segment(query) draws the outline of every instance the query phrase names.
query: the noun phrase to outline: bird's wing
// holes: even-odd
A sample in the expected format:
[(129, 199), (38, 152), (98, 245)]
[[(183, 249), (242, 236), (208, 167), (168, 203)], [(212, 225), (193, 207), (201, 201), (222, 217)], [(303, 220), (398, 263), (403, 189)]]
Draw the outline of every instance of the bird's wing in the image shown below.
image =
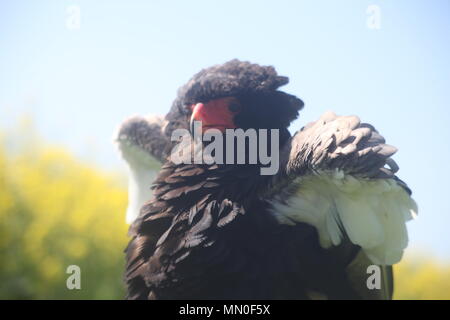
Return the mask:
[(151, 195), (150, 187), (156, 173), (167, 154), (168, 139), (164, 133), (164, 129), (167, 123), (162, 117), (154, 116), (144, 117), (134, 116), (127, 119), (120, 125), (114, 138), (119, 150), (129, 169), (129, 191), (128, 195), (129, 201), (126, 216), (127, 223), (131, 223), (136, 219), (143, 204), (150, 199)]
[[(384, 138), (369, 124), (361, 123), (359, 118), (355, 116), (342, 117), (328, 111), (317, 121), (309, 124), (296, 133), (289, 143), (282, 151), (280, 160), (284, 165), (283, 175), (286, 175), (289, 182), (284, 190), (273, 196), (272, 205), (272, 212), (280, 223), (287, 224), (306, 223), (312, 225), (317, 229), (321, 246), (336, 251), (338, 247), (350, 245), (363, 249), (349, 263), (349, 272), (367, 278), (366, 268), (372, 264), (382, 266), (383, 280), (387, 287), (384, 297), (389, 297), (392, 290), (392, 271), (390, 266), (400, 261), (408, 242), (408, 237), (405, 223), (417, 214), (417, 205), (410, 196), (411, 192), (405, 183), (395, 176), (398, 166), (390, 157), (396, 152), (396, 148), (386, 144)], [(364, 297), (371, 296), (364, 283)]]

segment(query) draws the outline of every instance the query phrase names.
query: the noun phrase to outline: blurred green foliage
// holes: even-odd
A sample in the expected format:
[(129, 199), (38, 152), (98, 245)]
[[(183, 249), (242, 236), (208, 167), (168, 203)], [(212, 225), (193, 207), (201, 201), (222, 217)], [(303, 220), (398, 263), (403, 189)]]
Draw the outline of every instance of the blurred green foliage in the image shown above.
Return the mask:
[[(23, 132), (0, 136), (0, 299), (124, 299), (124, 286), (122, 280), (124, 265), (124, 251), (127, 241), (127, 226), (124, 218), (127, 196), (124, 178), (82, 162), (62, 149), (43, 145), (34, 133)], [(450, 266), (424, 257), (407, 259), (395, 268), (396, 274), (395, 299), (450, 299)], [(66, 286), (66, 270), (69, 265), (78, 265), (81, 269), (81, 290), (68, 290)]]
[(412, 256), (406, 256), (399, 264), (394, 267), (395, 284), (394, 299), (400, 299), (431, 300), (450, 300), (450, 264), (436, 260), (426, 255), (413, 254)]
[[(81, 162), (60, 148), (46, 147), (34, 141), (21, 141), (23, 137), (12, 138), (4, 136), (0, 151), (0, 299), (121, 299), (125, 296), (122, 276), (124, 268), (124, 258), (123, 251), (127, 242), (127, 226), (124, 219), (127, 197), (124, 180), (113, 174), (101, 171)], [(68, 290), (66, 286), (66, 270), (69, 265), (78, 265), (81, 269), (81, 290)], [(7, 148), (7, 141), (16, 143), (11, 148)]]

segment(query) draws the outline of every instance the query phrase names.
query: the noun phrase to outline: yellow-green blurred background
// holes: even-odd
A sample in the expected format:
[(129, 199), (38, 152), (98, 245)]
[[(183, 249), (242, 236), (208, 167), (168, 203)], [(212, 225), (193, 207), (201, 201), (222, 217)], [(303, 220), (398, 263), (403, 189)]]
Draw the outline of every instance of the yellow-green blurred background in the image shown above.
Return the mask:
[[(47, 145), (33, 129), (30, 121), (23, 121), (14, 132), (1, 132), (0, 140), (0, 299), (124, 299), (124, 289), (122, 278), (124, 267), (123, 251), (127, 242), (124, 214), (127, 200), (126, 179), (112, 172), (108, 172), (80, 160), (63, 148)], [(395, 299), (450, 299), (450, 265), (425, 254), (409, 253), (400, 264), (395, 266)], [(68, 290), (66, 286), (66, 270), (69, 265), (78, 265), (81, 269), (81, 290)]]
[[(122, 278), (127, 229), (123, 213), (126, 207), (127, 195), (125, 178), (113, 173), (100, 170), (79, 160), (62, 148), (48, 146), (30, 131), (29, 122), (25, 121), (12, 136), (4, 133), (0, 137), (0, 299), (119, 299), (124, 297)], [(66, 280), (69, 275), (65, 273), (68, 265), (78, 265), (81, 269), (81, 290), (67, 290)]]

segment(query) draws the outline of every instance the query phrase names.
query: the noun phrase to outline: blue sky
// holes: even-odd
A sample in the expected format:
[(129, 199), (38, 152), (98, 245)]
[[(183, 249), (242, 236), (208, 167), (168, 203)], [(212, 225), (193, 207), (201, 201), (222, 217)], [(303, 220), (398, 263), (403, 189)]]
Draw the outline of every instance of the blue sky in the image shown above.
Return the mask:
[[(234, 58), (275, 66), (280, 74), (290, 76), (291, 82), (284, 89), (303, 98), (306, 107), (292, 127), (292, 131), (317, 118), (326, 110), (332, 110), (339, 114), (354, 114), (375, 125), (388, 141), (400, 149), (394, 159), (400, 164), (400, 177), (409, 184), (419, 205), (419, 219), (409, 223), (411, 247), (432, 252), (440, 257), (450, 258), (450, 202), (448, 198), (450, 175), (450, 110), (450, 2), (446, 0), (414, 1), (410, 0), (274, 1), (136, 1), (44, 0), (38, 1), (0, 1), (0, 128), (11, 128), (23, 113), (32, 115), (38, 129), (47, 140), (65, 146), (80, 156), (109, 168), (125, 169), (110, 142), (114, 129), (124, 118), (134, 114), (165, 113), (175, 97), (176, 89), (202, 68)], [(367, 7), (375, 4), (380, 10), (380, 30), (367, 28)], [(78, 6), (81, 14), (80, 29), (67, 29), (68, 9), (72, 5)]]

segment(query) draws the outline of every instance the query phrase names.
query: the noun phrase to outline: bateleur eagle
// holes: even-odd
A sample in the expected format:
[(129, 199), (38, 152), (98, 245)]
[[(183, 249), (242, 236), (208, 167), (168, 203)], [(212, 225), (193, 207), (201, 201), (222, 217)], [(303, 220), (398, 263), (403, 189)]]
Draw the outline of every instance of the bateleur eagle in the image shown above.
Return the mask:
[[(129, 299), (391, 299), (393, 291), (392, 265), (400, 261), (408, 240), (405, 222), (416, 215), (417, 207), (406, 184), (395, 175), (398, 167), (391, 157), (396, 152), (372, 126), (361, 122), (357, 116), (338, 116), (329, 111), (291, 136), (287, 128), (303, 107), (303, 101), (278, 89), (289, 81), (287, 77), (279, 76), (273, 67), (232, 60), (226, 63), (202, 70), (180, 89), (170, 111), (165, 117), (133, 117), (121, 124), (117, 138), (119, 147), (130, 168), (130, 202), (126, 219), (132, 223), (129, 231), (130, 241), (126, 251), (127, 262), (125, 276)], [(274, 175), (260, 175), (261, 164), (185, 164), (174, 163), (168, 155), (177, 143), (170, 140), (175, 129), (189, 129), (191, 120), (201, 120), (206, 128), (216, 128), (225, 133), (225, 129), (279, 129), (279, 171)], [(371, 264), (380, 266), (381, 286), (374, 289), (367, 286), (368, 268)], [(152, 167), (155, 162), (163, 162), (162, 168), (152, 184)]]

